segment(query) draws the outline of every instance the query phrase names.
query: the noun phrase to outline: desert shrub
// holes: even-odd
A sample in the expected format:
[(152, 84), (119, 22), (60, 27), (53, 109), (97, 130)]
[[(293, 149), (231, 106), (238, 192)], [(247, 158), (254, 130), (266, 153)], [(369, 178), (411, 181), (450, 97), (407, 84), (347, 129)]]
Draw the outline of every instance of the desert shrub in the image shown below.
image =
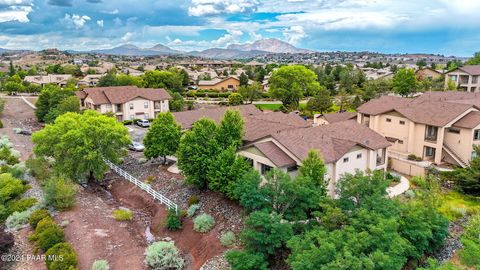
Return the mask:
[(29, 240), (32, 241), (37, 241), (38, 239), (38, 235), (47, 229), (54, 227), (54, 228), (58, 227), (58, 226), (51, 216), (49, 216), (44, 218), (38, 222), (34, 233), (29, 236)]
[(10, 201), (7, 205), (8, 209), (13, 213), (14, 212), (22, 212), (26, 210), (31, 207), (37, 203), (37, 200), (34, 198), (23, 198), (19, 200)]
[(204, 233), (209, 231), (214, 227), (215, 223), (214, 218), (211, 216), (207, 214), (201, 214), (194, 219), (194, 230), (198, 232)]
[(462, 236), (461, 241), (464, 247), (459, 253), (460, 259), (462, 263), (468, 266), (473, 267), (480, 269), (480, 255), (479, 257), (480, 251), (480, 214), (471, 218), (468, 223)]
[(415, 186), (422, 188), (426, 188), (428, 187), (428, 183), (425, 177), (417, 176), (415, 176), (410, 179), (410, 183)]
[(51, 173), (50, 166), (49, 162), (44, 158), (42, 157), (35, 157), (31, 156), (26, 162), (26, 166), (32, 176), (33, 176), (41, 183), (48, 179)]
[(154, 182), (155, 181), (155, 177), (151, 175), (147, 177), (144, 182), (147, 184), (150, 184)]
[(133, 216), (133, 212), (131, 210), (127, 209), (117, 209), (113, 211), (113, 216), (116, 220), (120, 221), (123, 221), (132, 220)]
[(189, 197), (188, 202), (188, 206), (190, 207), (192, 205), (197, 204), (199, 203), (199, 199), (198, 196), (194, 195), (193, 195)]
[(96, 260), (92, 265), (91, 270), (108, 270), (110, 269), (108, 261), (104, 260)]
[(8, 202), (8, 201), (16, 198), (25, 192), (29, 187), (23, 184), (23, 183), (20, 179), (14, 178), (11, 174), (5, 173), (4, 174), (0, 174), (0, 203), (4, 203)]
[(175, 246), (173, 242), (167, 242), (161, 241), (154, 243), (147, 248), (145, 253), (146, 257), (145, 261), (148, 266), (153, 269), (157, 270), (180, 269), (184, 268), (185, 262), (178, 250)]
[(9, 232), (5, 232), (3, 227), (1, 228), (0, 229), (0, 254), (6, 253), (14, 244), (14, 235)]
[(200, 208), (200, 204), (194, 204), (190, 205), (190, 206), (187, 211), (187, 217), (193, 217), (198, 209)]
[(233, 270), (265, 270), (269, 269), (268, 264), (262, 254), (258, 253), (252, 253), (245, 251), (233, 250), (226, 253), (226, 258), (230, 265)]
[(55, 245), (59, 243), (65, 242), (64, 241), (64, 233), (62, 229), (57, 226), (53, 227), (54, 226), (47, 228), (40, 233), (38, 234), (36, 242), (39, 248), (45, 252)]
[(23, 179), (24, 176), (26, 171), (26, 167), (25, 163), (21, 162), (23, 163), (19, 163), (9, 166), (6, 167), (6, 172), (11, 174), (12, 176), (16, 178)]
[(45, 218), (51, 218), (51, 216), (49, 212), (45, 209), (38, 209), (31, 214), (29, 218), (29, 222), (30, 226), (34, 229), (36, 228), (38, 223)]
[(54, 177), (49, 179), (45, 185), (44, 191), (45, 193), (45, 201), (47, 204), (52, 206), (59, 210), (63, 210), (71, 208), (75, 203), (76, 188), (75, 184), (68, 180), (62, 177)]
[(15, 212), (8, 217), (5, 224), (6, 224), (7, 228), (12, 229), (17, 229), (23, 225), (28, 224), (29, 218), (32, 212), (30, 210), (26, 210), (22, 212)]
[(78, 261), (76, 253), (74, 249), (70, 243), (57, 243), (46, 252), (46, 264), (48, 270), (72, 270), (76, 269)]
[(173, 209), (169, 209), (168, 212), (165, 223), (166, 228), (170, 230), (178, 230), (182, 228), (182, 223), (181, 218)]
[(2, 121), (0, 119), (0, 128), (3, 128), (4, 126)]
[(220, 240), (221, 244), (227, 247), (231, 247), (235, 245), (236, 241), (236, 239), (235, 235), (232, 231), (228, 231), (224, 233), (220, 236)]

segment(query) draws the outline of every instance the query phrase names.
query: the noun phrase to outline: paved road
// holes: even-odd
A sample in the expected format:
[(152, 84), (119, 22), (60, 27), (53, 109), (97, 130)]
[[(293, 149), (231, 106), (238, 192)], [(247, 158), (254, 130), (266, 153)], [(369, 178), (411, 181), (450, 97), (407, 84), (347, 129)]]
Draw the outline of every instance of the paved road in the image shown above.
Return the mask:
[(143, 128), (136, 125), (128, 125), (126, 126), (131, 136), (133, 142), (134, 141), (139, 142), (141, 143), (146, 134), (148, 130), (147, 128)]

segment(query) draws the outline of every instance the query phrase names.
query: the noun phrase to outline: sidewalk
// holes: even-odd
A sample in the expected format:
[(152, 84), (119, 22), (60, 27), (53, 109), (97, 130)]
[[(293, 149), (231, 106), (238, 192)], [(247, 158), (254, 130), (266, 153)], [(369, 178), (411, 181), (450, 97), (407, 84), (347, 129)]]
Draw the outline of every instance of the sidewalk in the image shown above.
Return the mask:
[(401, 176), (400, 183), (395, 186), (387, 188), (387, 192), (389, 197), (391, 198), (402, 194), (408, 190), (410, 185), (409, 182), (409, 181), (406, 177), (402, 176)]

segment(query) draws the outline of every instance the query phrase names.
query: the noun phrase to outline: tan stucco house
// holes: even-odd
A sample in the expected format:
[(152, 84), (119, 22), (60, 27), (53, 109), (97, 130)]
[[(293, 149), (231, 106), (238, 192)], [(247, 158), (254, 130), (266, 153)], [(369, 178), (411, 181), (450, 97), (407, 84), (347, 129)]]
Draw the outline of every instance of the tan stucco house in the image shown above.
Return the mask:
[(431, 79), (436, 79), (440, 78), (443, 74), (442, 72), (428, 67), (424, 67), (426, 68), (418, 69), (415, 73), (418, 80)]
[(272, 112), (264, 113), (252, 105), (231, 107), (224, 107), (174, 113), (175, 118), (181, 125), (183, 129), (189, 129), (194, 122), (204, 117), (212, 119), (218, 123), (222, 118), (227, 108), (239, 110), (245, 121), (245, 133), (243, 139), (243, 145), (237, 153), (247, 159), (256, 170), (263, 175), (272, 168), (279, 168), (294, 176), (311, 149), (317, 150), (325, 161), (327, 168), (327, 176), (329, 180), (329, 191), (332, 196), (336, 182), (344, 173), (354, 173), (359, 170), (364, 172), (368, 170), (386, 170), (387, 148), (391, 145), (385, 138), (372, 130), (352, 120), (343, 121), (322, 126), (313, 127), (307, 122), (296, 114), (285, 114), (281, 112)]
[(72, 79), (72, 75), (68, 74), (50, 74), (48, 75), (41, 75), (29, 76), (25, 76), (24, 81), (29, 83), (41, 85), (42, 87), (49, 84), (53, 84), (57, 85), (61, 87), (66, 87), (68, 80)]
[(105, 74), (88, 74), (83, 78), (78, 81), (77, 85), (80, 87), (80, 86), (87, 87), (95, 87), (103, 76), (105, 76)]
[[(474, 155), (473, 145), (480, 144), (480, 93), (475, 93), (452, 91), (448, 92), (428, 92), (414, 99), (389, 96), (384, 96), (370, 101), (359, 107), (357, 121), (386, 137), (393, 145), (389, 149), (393, 167), (401, 172), (414, 175), (422, 174), (417, 165), (427, 166), (432, 165), (451, 164), (466, 167)], [(412, 167), (408, 155), (415, 155), (421, 162)]]
[(159, 113), (169, 111), (169, 101), (171, 98), (170, 94), (165, 89), (155, 89), (139, 88), (135, 86), (120, 86), (116, 87), (106, 87), (86, 88), (75, 93), (81, 102), (81, 108), (97, 110), (101, 113), (113, 112), (119, 121), (138, 119), (148, 119), (155, 118)]
[(457, 87), (462, 90), (469, 92), (480, 92), (480, 79), (479, 81), (480, 73), (480, 65), (468, 65), (456, 69), (447, 73), (445, 79), (445, 84), (447, 87), (449, 82), (454, 82)]
[(240, 86), (240, 81), (236, 77), (230, 76), (232, 77), (224, 78), (217, 78), (210, 80), (202, 80), (197, 83), (199, 89), (207, 89), (205, 90), (211, 89), (220, 91), (224, 91), (227, 90), (232, 91), (237, 90)]
[(350, 120), (356, 120), (357, 116), (357, 112), (336, 112), (338, 113), (319, 114), (315, 114), (313, 119), (314, 121), (314, 125), (323, 125), (335, 123)]

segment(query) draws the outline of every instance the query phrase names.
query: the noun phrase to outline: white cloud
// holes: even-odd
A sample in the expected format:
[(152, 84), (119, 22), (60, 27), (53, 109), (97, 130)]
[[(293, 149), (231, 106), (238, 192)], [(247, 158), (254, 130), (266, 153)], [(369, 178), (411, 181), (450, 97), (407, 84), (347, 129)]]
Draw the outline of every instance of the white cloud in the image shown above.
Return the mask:
[(119, 12), (119, 10), (118, 9), (114, 9), (112, 10), (105, 10), (101, 12), (103, 13), (113, 15), (118, 14)]
[(97, 25), (101, 27), (102, 29), (104, 26), (104, 20), (97, 20)]
[(29, 22), (28, 14), (33, 11), (33, 4), (32, 0), (0, 0), (0, 22), (19, 21), (17, 22), (25, 23)]
[(246, 13), (256, 11), (257, 7), (260, 2), (257, 0), (192, 0), (191, 5), (188, 10), (190, 16), (199, 16), (220, 14), (227, 13)]
[(80, 29), (81, 28), (85, 25), (87, 21), (88, 21), (92, 19), (88, 16), (84, 15), (83, 16), (75, 14), (69, 15), (71, 14), (65, 14), (64, 21), (66, 21), (68, 23), (73, 25), (76, 29)]
[(306, 36), (306, 34), (302, 26), (293, 26), (288, 28), (283, 31), (283, 36), (285, 37), (286, 41), (293, 45), (297, 44), (300, 40)]
[(238, 43), (240, 41), (239, 40), (243, 34), (243, 32), (238, 30), (227, 30), (227, 33), (222, 36), (216, 40), (212, 40), (211, 43), (213, 47), (224, 47), (234, 43)]
[(128, 32), (120, 39), (124, 42), (129, 42), (132, 38), (134, 34), (132, 32)]

